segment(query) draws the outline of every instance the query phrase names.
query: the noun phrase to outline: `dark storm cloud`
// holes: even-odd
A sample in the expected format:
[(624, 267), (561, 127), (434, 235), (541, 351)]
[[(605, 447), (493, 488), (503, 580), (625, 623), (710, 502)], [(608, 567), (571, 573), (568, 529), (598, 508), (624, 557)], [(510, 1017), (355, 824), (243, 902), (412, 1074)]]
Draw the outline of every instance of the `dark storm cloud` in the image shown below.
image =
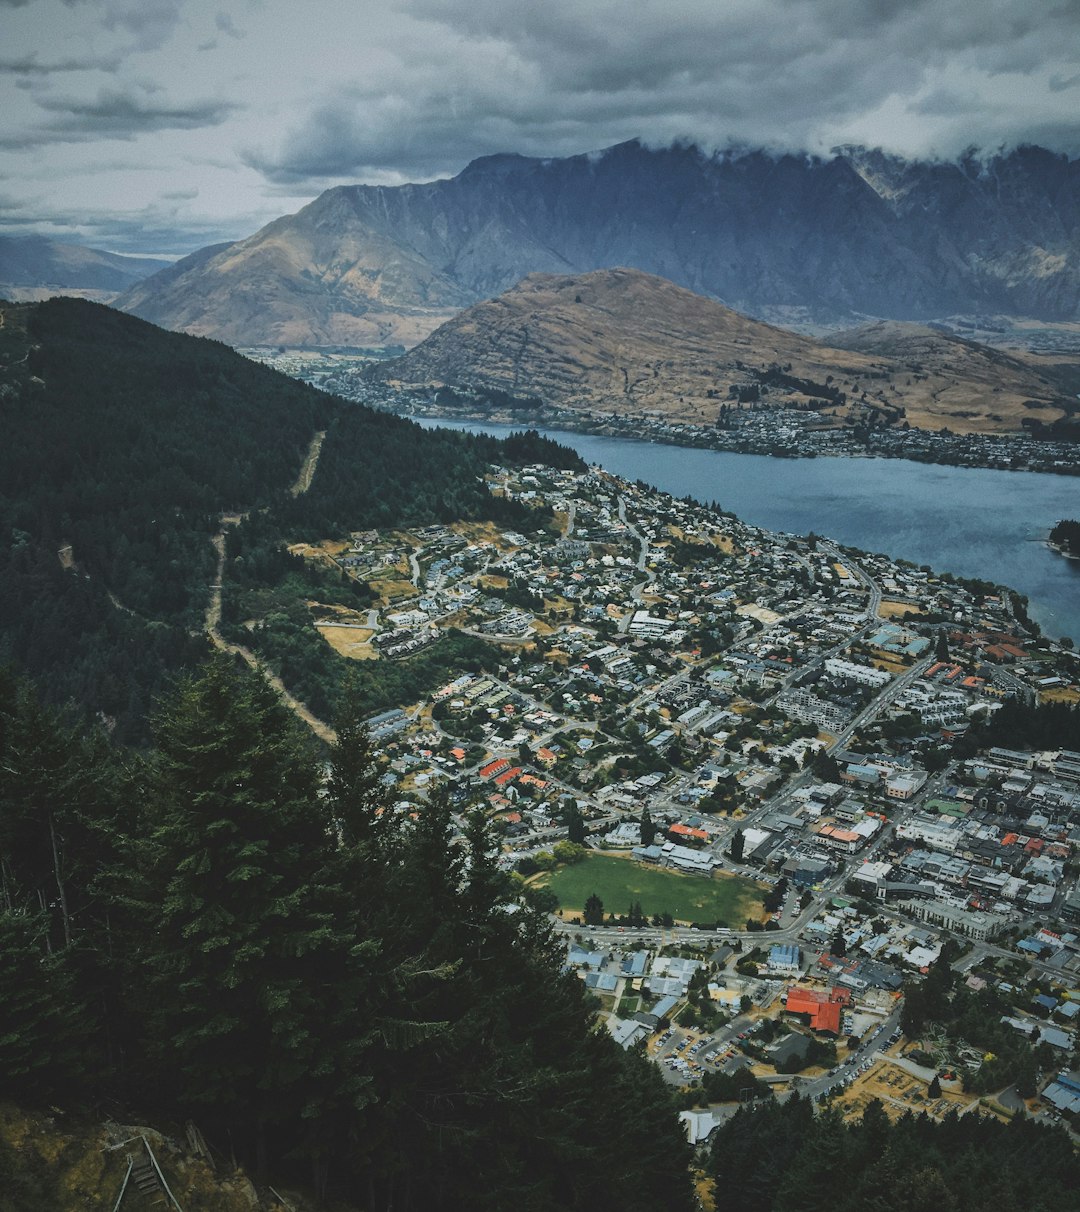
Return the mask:
[(17, 200), (0, 198), (0, 234), (20, 234), (27, 231), (64, 241), (105, 248), (120, 253), (183, 256), (211, 243), (239, 238), (250, 233), (255, 223), (252, 214), (237, 214), (227, 222), (187, 220), (179, 232), (180, 206), (185, 198), (163, 199), (143, 207), (122, 211), (103, 211), (92, 209), (53, 209), (44, 219), (36, 199)]
[(53, 61), (41, 60), (35, 52), (15, 58), (0, 57), (0, 74), (11, 74), (27, 76), (48, 76), (53, 74), (100, 70), (110, 72), (116, 70), (124, 58), (118, 53), (95, 56), (83, 56)]
[[(390, 53), (359, 87), (337, 88), (274, 144), (246, 150), (245, 161), (278, 185), (395, 171), (407, 177), (453, 171), (474, 156), (507, 149), (548, 156), (599, 147), (637, 134), (654, 143), (685, 136), (712, 147), (736, 142), (823, 150), (852, 124), (880, 109), (890, 113), (876, 142), (895, 146), (918, 141), (918, 117), (936, 117), (935, 150), (949, 152), (976, 142), (996, 146), (1025, 136), (1033, 115), (994, 101), (994, 77), (1025, 78), (1056, 65), (1080, 37), (1079, 0), (1032, 8), (1011, 0), (982, 0), (978, 5), (926, 0), (686, 0), (639, 0), (631, 7), (619, 0), (469, 0), (411, 0), (407, 12), (419, 25), (385, 44)], [(1076, 123), (1040, 117), (1076, 150)], [(960, 79), (947, 89), (945, 79), (955, 70)], [(1052, 85), (1031, 85), (1049, 98)]]
[(143, 133), (168, 130), (184, 130), (219, 125), (240, 107), (235, 103), (218, 100), (203, 100), (174, 105), (158, 98), (159, 89), (153, 87), (142, 95), (133, 90), (103, 88), (92, 98), (38, 97), (35, 104), (53, 116), (27, 135), (38, 142), (59, 141), (83, 141), (99, 137), (129, 139)]

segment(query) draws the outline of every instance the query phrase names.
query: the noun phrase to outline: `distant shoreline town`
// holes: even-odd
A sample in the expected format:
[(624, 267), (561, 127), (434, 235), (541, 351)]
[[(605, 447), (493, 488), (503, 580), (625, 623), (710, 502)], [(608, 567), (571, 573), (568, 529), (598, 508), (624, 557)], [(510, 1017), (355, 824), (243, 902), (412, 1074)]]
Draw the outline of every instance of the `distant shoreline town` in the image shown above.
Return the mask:
[(1025, 434), (959, 434), (948, 431), (863, 427), (823, 428), (816, 413), (774, 406), (735, 411), (726, 417), (724, 426), (677, 423), (660, 416), (585, 412), (532, 399), (492, 402), (479, 392), (402, 389), (364, 379), (359, 371), (372, 360), (370, 354), (262, 348), (240, 351), (284, 373), (355, 402), (411, 418), (455, 420), (526, 427), (547, 427), (600, 436), (625, 438), (693, 448), (785, 458), (845, 457), (850, 458), (892, 458), (952, 466), (1080, 476), (1080, 448), (1075, 443), (1042, 439)]

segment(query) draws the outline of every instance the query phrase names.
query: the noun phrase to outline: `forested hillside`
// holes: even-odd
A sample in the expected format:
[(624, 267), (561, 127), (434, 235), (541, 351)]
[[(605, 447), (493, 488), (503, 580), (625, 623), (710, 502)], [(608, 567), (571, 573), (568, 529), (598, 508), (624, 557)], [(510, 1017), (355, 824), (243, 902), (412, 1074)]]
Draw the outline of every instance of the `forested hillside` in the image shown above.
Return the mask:
[(136, 765), (121, 763), (99, 738), (64, 726), (8, 675), (0, 686), (0, 1081), (6, 1095), (36, 1106), (122, 1108), (142, 1122), (193, 1120), (223, 1157), (233, 1153), (263, 1181), (302, 1181), (364, 1209), (427, 1210), (678, 1212), (691, 1207), (687, 1146), (656, 1070), (597, 1029), (580, 981), (564, 974), (545, 921), (514, 903), (481, 815), (470, 818), (462, 845), (453, 844), (449, 806), (437, 794), (415, 820), (391, 812), (365, 734), (343, 716), (326, 787), (308, 737), (261, 679), (217, 656), (203, 672), (181, 683), (156, 720), (156, 749)]
[(741, 1110), (717, 1130), (712, 1143), (711, 1169), (718, 1190), (718, 1206), (742, 1212), (1008, 1212), (1056, 1212), (1076, 1206), (1079, 1172), (1074, 1147), (1065, 1128), (1050, 1129), (1019, 1116), (1008, 1124), (980, 1114), (948, 1115), (942, 1122), (910, 1114), (891, 1122), (879, 1102), (869, 1104), (860, 1120), (846, 1123), (835, 1110), (816, 1114), (810, 1102), (796, 1097), (785, 1103)]
[[(267, 510), (259, 541), (273, 551), (294, 535), (326, 537), (355, 527), (463, 517), (521, 519), (522, 509), (492, 496), (479, 481), (488, 460), (577, 457), (536, 437), (509, 445), (469, 435), (435, 432), (337, 400), (249, 361), (218, 343), (169, 333), (107, 308), (67, 298), (37, 305), (0, 304), (0, 661), (14, 662), (38, 678), (55, 703), (73, 699), (107, 719), (121, 739), (145, 741), (147, 707), (174, 671), (187, 666), (204, 651), (200, 631), (216, 563), (211, 541), (222, 513)], [(319, 474), (308, 495), (288, 496), (315, 431), (328, 430)]]

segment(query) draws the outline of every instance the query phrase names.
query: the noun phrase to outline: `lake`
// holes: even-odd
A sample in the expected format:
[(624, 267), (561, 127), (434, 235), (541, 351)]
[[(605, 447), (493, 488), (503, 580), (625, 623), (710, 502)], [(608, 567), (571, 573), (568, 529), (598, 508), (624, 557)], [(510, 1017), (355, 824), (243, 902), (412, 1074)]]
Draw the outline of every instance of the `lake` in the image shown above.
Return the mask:
[[(1048, 474), (951, 467), (896, 459), (815, 458), (791, 460), (674, 446), (547, 429), (540, 432), (578, 451), (585, 460), (631, 480), (641, 480), (669, 493), (718, 504), (751, 524), (800, 535), (811, 531), (864, 550), (879, 552), (952, 573), (1006, 584), (1029, 597), (1029, 614), (1050, 636), (1070, 636), (1080, 644), (1080, 561), (1069, 560), (1048, 549), (1044, 541), (1051, 527), (1061, 518), (1080, 518), (1080, 479)], [(468, 421), (420, 419), (420, 423), (504, 436), (513, 427)]]

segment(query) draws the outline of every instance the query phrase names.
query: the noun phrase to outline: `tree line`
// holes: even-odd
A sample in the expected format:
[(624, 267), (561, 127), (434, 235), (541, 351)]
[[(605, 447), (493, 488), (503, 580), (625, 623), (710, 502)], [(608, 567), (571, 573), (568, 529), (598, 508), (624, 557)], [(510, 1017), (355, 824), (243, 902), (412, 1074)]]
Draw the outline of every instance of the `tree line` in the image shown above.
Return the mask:
[(870, 1102), (859, 1118), (845, 1120), (837, 1107), (816, 1113), (810, 1102), (796, 1095), (783, 1103), (768, 1101), (743, 1108), (718, 1128), (711, 1144), (709, 1166), (722, 1206), (744, 1212), (1022, 1212), (1056, 1212), (1075, 1205), (1080, 1173), (1074, 1147), (1064, 1128), (1043, 1126), (1020, 1115), (1008, 1123), (972, 1112), (961, 1116), (951, 1112), (939, 1121), (909, 1113), (891, 1121), (878, 1099)]

